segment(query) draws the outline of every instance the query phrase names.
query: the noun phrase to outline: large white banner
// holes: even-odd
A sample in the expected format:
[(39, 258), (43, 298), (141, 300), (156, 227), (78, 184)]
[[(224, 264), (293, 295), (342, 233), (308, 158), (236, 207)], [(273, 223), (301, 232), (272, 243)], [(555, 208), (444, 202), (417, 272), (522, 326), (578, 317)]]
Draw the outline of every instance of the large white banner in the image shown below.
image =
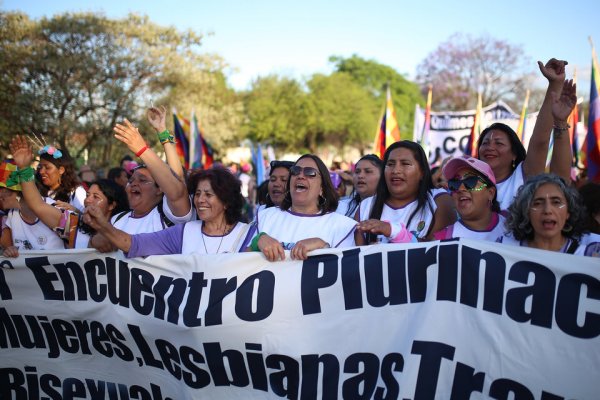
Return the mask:
[(206, 256), (155, 256), (144, 259), (124, 259), (118, 255), (81, 251), (44, 253), (27, 251), (17, 259), (0, 259), (0, 399), (190, 399), (313, 398), (438, 399), (598, 399), (600, 387), (600, 263), (595, 259), (476, 241), (463, 240), (402, 245), (382, 245), (342, 250), (317, 251), (306, 261), (267, 262), (260, 253)]
[[(431, 112), (430, 129), (428, 134), (429, 158), (430, 163), (439, 162), (449, 156), (457, 156), (464, 153), (473, 124), (476, 110), (453, 112), (449, 111)], [(520, 115), (514, 112), (505, 102), (500, 101), (483, 108), (483, 116), (481, 125), (483, 129), (495, 122), (501, 122), (507, 124), (516, 131), (519, 121)], [(420, 141), (425, 121), (425, 110), (416, 105), (413, 135), (413, 140)], [(538, 114), (538, 112), (527, 114), (525, 124), (525, 148), (527, 148)]]

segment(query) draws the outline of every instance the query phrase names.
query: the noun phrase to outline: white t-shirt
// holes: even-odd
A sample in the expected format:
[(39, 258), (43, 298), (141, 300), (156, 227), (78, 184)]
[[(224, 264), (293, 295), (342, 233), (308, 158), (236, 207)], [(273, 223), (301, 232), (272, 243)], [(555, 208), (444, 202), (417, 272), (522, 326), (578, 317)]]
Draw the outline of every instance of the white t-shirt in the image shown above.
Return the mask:
[(504, 180), (496, 183), (497, 199), (500, 206), (501, 211), (508, 210), (509, 206), (513, 201), (519, 189), (524, 183), (524, 175), (522, 167), (523, 163), (522, 161), (516, 168), (511, 175)]
[[(158, 208), (160, 203), (144, 216), (138, 217), (133, 216), (133, 212), (131, 211), (124, 215), (120, 214), (117, 214), (111, 218), (111, 223), (114, 227), (123, 231), (129, 234), (133, 234), (155, 232), (163, 229), (167, 227), (160, 214)], [(169, 220), (175, 224), (179, 224), (191, 221), (194, 215), (192, 208), (187, 215), (182, 217), (175, 217), (169, 207), (165, 197), (162, 198), (162, 208), (165, 215)]]
[(319, 238), (327, 243), (333, 248), (337, 247), (341, 248), (355, 246), (354, 233), (356, 222), (352, 219), (333, 212), (322, 215), (316, 214), (304, 214), (294, 213), (290, 211), (284, 211), (277, 207), (271, 207), (261, 211), (257, 216), (258, 232), (263, 232), (276, 239), (287, 244), (292, 244), (304, 239), (313, 238)]
[[(572, 254), (576, 255), (585, 256), (600, 257), (600, 255), (598, 252), (600, 249), (600, 243), (594, 242), (586, 244), (580, 242), (578, 246)], [(515, 246), (528, 247), (527, 242), (524, 240), (519, 241), (514, 238), (508, 233), (501, 236), (497, 239), (497, 242), (501, 243)], [(569, 249), (573, 243), (573, 239), (567, 239), (565, 243), (559, 251), (561, 253), (567, 253)], [(596, 251), (595, 255), (593, 252), (594, 248)]]
[[(418, 204), (417, 199), (399, 208), (394, 208), (384, 204), (380, 221), (388, 221), (395, 224), (401, 224), (405, 225), (408, 231), (417, 238), (424, 238), (427, 234), (430, 228), (437, 206), (435, 201), (435, 197), (448, 193), (443, 189), (433, 189), (428, 196), (430, 206), (425, 205), (424, 208), (414, 215), (409, 226), (407, 223), (411, 215), (416, 209)], [(361, 201), (359, 217), (360, 221), (368, 220), (376, 196), (372, 196)], [(378, 240), (383, 243), (388, 243), (389, 239), (382, 235), (378, 235)]]
[(504, 228), (505, 218), (501, 215), (494, 212), (490, 225), (485, 229), (481, 231), (473, 230), (465, 225), (463, 221), (459, 220), (436, 233), (434, 233), (434, 238), (438, 240), (457, 238), (465, 238), (479, 240), (491, 241), (495, 242), (497, 238), (504, 234), (505, 226)]
[(14, 246), (21, 250), (45, 250), (64, 249), (64, 244), (57, 234), (38, 219), (32, 224), (25, 222), (21, 216), (19, 210), (13, 209), (8, 212), (5, 223), (7, 227), (11, 229), (11, 232)]
[(238, 222), (232, 230), (225, 236), (212, 236), (202, 233), (203, 221), (193, 221), (185, 224), (182, 241), (182, 254), (189, 254), (193, 253), (202, 254), (235, 253), (239, 251), (248, 231), (249, 225), (245, 223)]

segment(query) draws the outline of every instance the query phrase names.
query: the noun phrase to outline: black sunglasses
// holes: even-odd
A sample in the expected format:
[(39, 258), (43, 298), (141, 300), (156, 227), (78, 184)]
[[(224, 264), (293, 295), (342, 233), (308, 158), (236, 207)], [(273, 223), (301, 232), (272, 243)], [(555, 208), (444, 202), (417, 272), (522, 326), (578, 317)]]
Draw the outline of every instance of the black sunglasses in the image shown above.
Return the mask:
[(315, 168), (311, 167), (303, 167), (295, 165), (290, 168), (290, 174), (293, 176), (297, 176), (301, 174), (299, 173), (303, 173), (305, 177), (311, 178), (315, 178), (318, 175), (320, 175), (319, 171)]
[[(455, 178), (448, 180), (448, 189), (453, 192), (458, 191), (461, 185), (464, 185), (468, 191), (480, 191), (489, 185), (486, 184), (484, 180), (477, 176), (469, 176), (463, 179), (457, 179)], [(478, 185), (478, 182), (482, 182), (483, 186), (477, 189), (474, 188)]]
[(287, 169), (289, 170), (294, 164), (294, 162), (292, 161), (286, 161), (274, 160), (270, 162), (270, 166), (271, 170), (282, 167)]

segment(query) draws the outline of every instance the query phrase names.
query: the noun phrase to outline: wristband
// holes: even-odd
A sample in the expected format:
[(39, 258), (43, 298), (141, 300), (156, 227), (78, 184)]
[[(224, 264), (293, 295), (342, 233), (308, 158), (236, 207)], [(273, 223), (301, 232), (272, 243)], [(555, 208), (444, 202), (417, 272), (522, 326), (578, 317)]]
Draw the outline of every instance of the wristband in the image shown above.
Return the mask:
[(554, 123), (553, 130), (558, 131), (565, 131), (571, 128), (571, 127), (567, 122), (566, 127), (561, 127), (555, 124)]
[(11, 187), (17, 185), (21, 182), (30, 182), (35, 180), (35, 173), (33, 168), (30, 166), (23, 169), (18, 169), (10, 173), (10, 174), (6, 182), (6, 187)]
[(147, 150), (149, 149), (148, 145), (144, 145), (139, 151), (134, 154), (138, 157), (139, 157)]
[(261, 237), (267, 233), (263, 232), (259, 232), (252, 240), (250, 246), (249, 246), (252, 251), (260, 251), (259, 247), (258, 246), (258, 242)]
[(170, 134), (171, 133), (167, 130), (165, 130), (157, 134), (159, 140), (161, 144), (171, 143), (175, 143), (174, 136)]

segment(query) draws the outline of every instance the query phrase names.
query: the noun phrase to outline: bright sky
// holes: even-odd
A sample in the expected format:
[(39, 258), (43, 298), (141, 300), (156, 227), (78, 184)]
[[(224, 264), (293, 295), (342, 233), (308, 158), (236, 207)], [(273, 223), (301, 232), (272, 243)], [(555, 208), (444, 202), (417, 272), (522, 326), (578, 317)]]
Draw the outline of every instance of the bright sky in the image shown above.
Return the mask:
[(571, 2), (556, 0), (506, 0), (501, 2), (432, 0), (424, 1), (382, 0), (378, 1), (340, 0), (295, 0), (199, 0), (195, 1), (109, 0), (0, 0), (0, 8), (4, 10), (20, 10), (35, 18), (70, 11), (103, 11), (108, 17), (115, 18), (134, 12), (148, 15), (152, 21), (162, 25), (170, 25), (206, 34), (203, 51), (220, 54), (233, 69), (229, 76), (229, 82), (236, 89), (247, 89), (253, 78), (273, 73), (301, 79), (316, 72), (330, 73), (331, 69), (328, 59), (331, 55), (350, 56), (354, 54), (388, 65), (410, 78), (414, 78), (417, 65), (443, 41), (456, 31), (478, 36), (484, 34), (521, 45), (532, 61), (531, 68), (537, 72), (536, 60), (546, 61), (552, 57), (569, 60), (568, 77), (573, 75), (573, 67), (577, 67), (579, 96), (588, 96), (591, 65), (591, 51), (588, 35), (595, 40), (596, 47), (600, 46), (600, 0), (580, 0)]

